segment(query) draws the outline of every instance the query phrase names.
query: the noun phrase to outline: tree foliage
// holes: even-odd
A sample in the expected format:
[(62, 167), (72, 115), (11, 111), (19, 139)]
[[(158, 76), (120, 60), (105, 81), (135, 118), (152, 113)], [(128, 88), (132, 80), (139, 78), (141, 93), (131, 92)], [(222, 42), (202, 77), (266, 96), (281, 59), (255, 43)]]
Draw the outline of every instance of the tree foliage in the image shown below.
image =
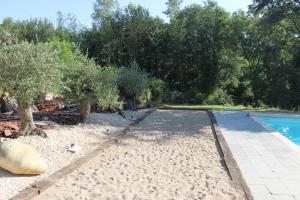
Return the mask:
[(135, 97), (142, 93), (144, 90), (148, 88), (148, 78), (147, 74), (140, 69), (139, 68), (136, 62), (134, 62), (129, 66), (120, 68), (119, 72), (118, 83), (120, 89), (122, 93), (126, 95), (131, 97)]
[[(76, 51), (69, 57), (70, 48), (66, 44), (62, 43), (62, 47), (66, 46), (61, 57), (67, 66), (64, 70), (64, 83), (65, 85), (64, 96), (74, 100), (81, 103), (81, 107), (88, 105), (88, 107), (82, 110), (82, 115), (89, 114), (90, 110), (90, 103), (97, 103), (99, 107), (103, 109), (115, 108), (119, 108), (123, 105), (119, 101), (117, 81), (117, 73), (115, 69), (111, 67), (105, 67), (103, 68), (97, 65), (93, 59), (89, 59), (86, 55), (81, 54), (78, 50)], [(84, 117), (89, 118), (89, 116), (81, 116)]]
[(149, 86), (148, 76), (145, 72), (141, 70), (136, 62), (132, 62), (130, 66), (126, 67), (122, 67), (119, 69), (118, 84), (122, 96), (124, 96), (127, 100), (128, 107), (134, 110), (136, 110), (136, 97), (144, 95)]
[(36, 44), (25, 42), (11, 45), (3, 45), (0, 49), (0, 80), (3, 87), (5, 88), (19, 100), (28, 103), (32, 103), (33, 98), (37, 96), (41, 92), (53, 92), (58, 93), (62, 85), (61, 62), (59, 58), (59, 52), (53, 48), (52, 44), (46, 43), (38, 43)]
[(94, 21), (94, 25), (97, 26), (103, 25), (107, 22), (109, 21), (109, 20), (114, 14), (118, 5), (117, 0), (96, 0), (96, 1), (94, 4), (94, 12), (92, 15), (92, 17)]
[(96, 94), (97, 103), (100, 108), (105, 110), (106, 109), (111, 109), (115, 108), (118, 109), (122, 108), (123, 104), (120, 100), (119, 97), (118, 82), (118, 70), (115, 68), (111, 66), (107, 66), (98, 70), (97, 77), (96, 75), (97, 84), (95, 88)]
[(163, 13), (167, 15), (170, 19), (173, 19), (176, 15), (177, 14), (179, 13), (180, 9), (180, 5), (182, 2), (182, 0), (168, 0), (166, 3), (167, 7), (167, 11), (166, 9)]
[(54, 46), (48, 43), (37, 43), (37, 44), (25, 42), (21, 42), (16, 44), (7, 44), (0, 46), (0, 81), (3, 87), (11, 93), (16, 99), (18, 103), (18, 109), (21, 122), (21, 130), (20, 128), (21, 135), (29, 135), (34, 134), (46, 136), (45, 132), (35, 127), (32, 116), (31, 107), (33, 100), (40, 92), (51, 92), (58, 93), (62, 87), (62, 64), (59, 55), (59, 51), (54, 48)]
[(20, 40), (18, 41), (25, 41), (37, 43), (40, 42), (49, 42), (55, 35), (55, 29), (53, 25), (49, 20), (45, 19), (33, 19), (22, 21), (15, 21), (11, 18), (5, 18), (2, 23), (1, 26), (3, 29), (12, 34)]
[(90, 59), (78, 52), (75, 52), (73, 59), (75, 59), (70, 61), (72, 62), (67, 63), (67, 67), (63, 70), (65, 70), (64, 73), (65, 93), (65, 97), (66, 96), (79, 102), (84, 101), (91, 101), (91, 99), (95, 96), (95, 92), (94, 90), (95, 86), (97, 83), (96, 77), (98, 70), (98, 68), (95, 62), (91, 59)]
[(1, 29), (0, 30), (0, 45), (6, 44), (8, 45), (17, 43), (18, 39), (13, 35), (9, 32), (5, 30)]
[(264, 24), (268, 24), (272, 25), (279, 22), (283, 20), (289, 20), (294, 27), (295, 29), (298, 33), (299, 35), (300, 29), (300, 1), (296, 0), (254, 0), (252, 5), (250, 7), (251, 11), (255, 14), (259, 13), (263, 15), (263, 20)]

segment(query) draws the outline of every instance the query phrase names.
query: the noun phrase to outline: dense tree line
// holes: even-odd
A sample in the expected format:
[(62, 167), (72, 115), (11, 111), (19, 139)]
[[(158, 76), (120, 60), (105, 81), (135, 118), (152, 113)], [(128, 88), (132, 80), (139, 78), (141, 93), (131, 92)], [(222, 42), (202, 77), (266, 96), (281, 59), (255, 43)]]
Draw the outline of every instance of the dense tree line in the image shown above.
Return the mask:
[[(30, 42), (49, 42), (54, 40), (67, 41), (73, 43), (75, 47), (80, 49), (102, 66), (110, 65), (119, 68), (137, 65), (144, 71), (157, 79), (150, 83), (153, 92), (162, 96), (162, 89), (164, 94), (164, 101), (177, 102), (216, 104), (241, 104), (255, 106), (267, 106), (295, 109), (300, 105), (300, 4), (298, 0), (254, 0), (247, 13), (240, 11), (230, 14), (214, 2), (209, 1), (202, 5), (193, 4), (180, 10), (181, 0), (170, 0), (166, 1), (167, 9), (163, 12), (169, 17), (169, 21), (165, 22), (160, 18), (151, 16), (148, 10), (138, 5), (130, 4), (124, 8), (119, 8), (117, 0), (95, 0), (92, 28), (82, 28), (73, 16), (58, 15), (58, 26), (54, 26), (47, 20), (34, 19), (26, 21), (15, 21), (9, 18), (4, 20), (0, 26), (0, 42), (9, 39), (12, 44), (16, 40), (26, 40)], [(144, 91), (129, 95), (141, 99), (146, 96), (148, 92)], [(124, 87), (118, 89), (124, 93)]]

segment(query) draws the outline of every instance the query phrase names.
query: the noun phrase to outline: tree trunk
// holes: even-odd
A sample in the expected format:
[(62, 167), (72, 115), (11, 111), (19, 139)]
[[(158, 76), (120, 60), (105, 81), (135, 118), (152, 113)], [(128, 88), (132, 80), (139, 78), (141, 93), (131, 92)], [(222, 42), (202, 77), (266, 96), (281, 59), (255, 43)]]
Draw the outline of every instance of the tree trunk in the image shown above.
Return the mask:
[(137, 111), (137, 106), (136, 102), (135, 97), (132, 97), (133, 111)]
[(130, 110), (134, 109), (133, 108), (132, 102), (130, 97), (126, 97), (125, 100), (126, 98), (126, 109)]
[(21, 127), (19, 133), (19, 134), (24, 136), (33, 135), (38, 135), (43, 137), (47, 137), (47, 135), (43, 130), (38, 128), (34, 125), (32, 113), (31, 106), (29, 103), (21, 102), (23, 101), (18, 101), (18, 111), (20, 118), (21, 123)]
[(138, 110), (137, 109), (135, 99), (135, 97), (126, 97), (127, 107), (127, 109), (134, 111)]
[(84, 100), (86, 101), (81, 101), (80, 104), (80, 114), (82, 123), (89, 123), (90, 121), (90, 115), (91, 109), (91, 105), (89, 100)]

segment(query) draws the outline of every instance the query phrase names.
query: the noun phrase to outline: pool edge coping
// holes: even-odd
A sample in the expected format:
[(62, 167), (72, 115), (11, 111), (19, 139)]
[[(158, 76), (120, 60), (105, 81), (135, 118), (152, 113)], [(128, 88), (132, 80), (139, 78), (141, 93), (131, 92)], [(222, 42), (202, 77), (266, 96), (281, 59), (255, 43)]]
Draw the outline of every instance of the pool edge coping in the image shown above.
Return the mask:
[(255, 118), (256, 117), (252, 115), (252, 117), (250, 114), (251, 119), (255, 121), (255, 122), (259, 124), (269, 132), (273, 135), (279, 140), (287, 146), (292, 150), (299, 154), (300, 156), (300, 147), (294, 143), (285, 136), (283, 135), (279, 132), (273, 129), (262, 122)]
[[(291, 159), (295, 162), (297, 171), (299, 168), (300, 148), (294, 143), (286, 137), (277, 131), (268, 126), (252, 115), (253, 116), (249, 116), (251, 121), (256, 122), (251, 126), (260, 126), (263, 128), (262, 135), (270, 135), (267, 137), (262, 137), (262, 139), (271, 138), (277, 141), (274, 143), (277, 144), (278, 150), (282, 150), (286, 154), (285, 158)], [(249, 177), (245, 175), (246, 180), (249, 181), (249, 187), (251, 188), (252, 194), (259, 199), (262, 198), (260, 194), (261, 190), (256, 189), (251, 186), (255, 186), (264, 185), (268, 191), (267, 193), (272, 196), (271, 199), (275, 199), (275, 195), (285, 195), (290, 196), (297, 199), (300, 194), (298, 190), (295, 192), (294, 189), (290, 189), (294, 183), (284, 183), (284, 187), (289, 188), (282, 192), (277, 192), (275, 187), (269, 185), (265, 182), (258, 182), (258, 181), (251, 183), (253, 180), (246, 178)], [(292, 176), (286, 177), (280, 170), (281, 176), (265, 176), (267, 177), (262, 176), (261, 179), (270, 180), (282, 180), (280, 179), (290, 180), (290, 179), (299, 181), (299, 177), (294, 177), (292, 171)], [(219, 111), (213, 112), (218, 119), (223, 132), (223, 124), (222, 119), (219, 119)], [(229, 145), (232, 140), (227, 138), (227, 135), (230, 135), (231, 131), (224, 131), (224, 136), (228, 139)], [(246, 157), (247, 160), (255, 160), (255, 156), (252, 155), (252, 159)], [(276, 152), (272, 154), (275, 155), (275, 158), (280, 158), (277, 161), (281, 162), (280, 157), (276, 157)], [(272, 167), (268, 166), (269, 170), (273, 170)], [(227, 123), (232, 123), (232, 121), (227, 121)], [(238, 129), (235, 133), (242, 129)], [(244, 167), (240, 168), (244, 171)], [(282, 169), (290, 169), (286, 167)], [(278, 187), (279, 184), (282, 187), (279, 183), (276, 183)], [(295, 156), (298, 159), (294, 159)], [(275, 171), (276, 169), (276, 163), (275, 165)], [(246, 172), (250, 170), (246, 169)], [(266, 197), (261, 199), (267, 199)], [(247, 112), (244, 116), (246, 117)], [(244, 160), (242, 159), (236, 159), (239, 160)], [(261, 135), (260, 133), (256, 135)], [(261, 144), (266, 144), (265, 142)], [(273, 188), (274, 189), (270, 189), (270, 187)], [(270, 191), (273, 190), (273, 192)], [(258, 139), (260, 138), (255, 138)], [(271, 163), (266, 163), (269, 164)]]

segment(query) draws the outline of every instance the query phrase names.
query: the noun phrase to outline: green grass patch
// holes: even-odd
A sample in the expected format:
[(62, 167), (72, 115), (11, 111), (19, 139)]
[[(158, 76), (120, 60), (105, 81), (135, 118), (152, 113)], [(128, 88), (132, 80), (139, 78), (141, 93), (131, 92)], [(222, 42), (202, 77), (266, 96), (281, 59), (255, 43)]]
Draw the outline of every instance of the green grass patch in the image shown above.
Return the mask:
[(165, 104), (160, 107), (162, 109), (195, 109), (200, 109), (217, 110), (222, 110), (226, 109), (231, 110), (243, 110), (247, 108), (243, 106), (233, 106), (215, 105), (202, 105), (184, 104)]
[(249, 112), (274, 112), (291, 113), (295, 113), (299, 114), (300, 112), (288, 110), (285, 110), (277, 108), (251, 108), (240, 105), (236, 106), (218, 105), (204, 105), (186, 104), (165, 104), (161, 106), (158, 108), (163, 109), (192, 109), (190, 110), (197, 109), (218, 110), (239, 110)]
[(256, 112), (269, 112), (284, 113), (299, 114), (300, 112), (298, 111), (288, 110), (276, 108), (254, 108), (252, 109), (246, 109), (243, 111)]

